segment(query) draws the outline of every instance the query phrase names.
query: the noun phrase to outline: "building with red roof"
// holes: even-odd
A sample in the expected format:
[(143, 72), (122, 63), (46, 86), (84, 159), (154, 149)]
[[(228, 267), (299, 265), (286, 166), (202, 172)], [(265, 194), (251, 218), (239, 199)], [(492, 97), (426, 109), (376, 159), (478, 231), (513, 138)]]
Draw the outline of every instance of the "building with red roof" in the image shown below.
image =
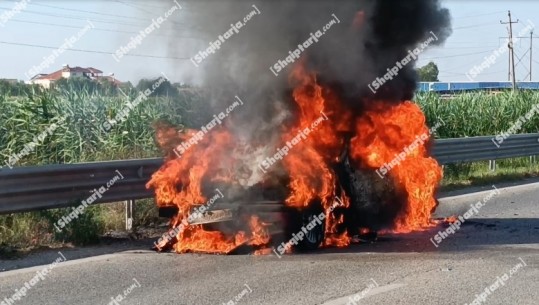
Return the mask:
[(48, 74), (38, 74), (31, 78), (28, 83), (33, 84), (37, 84), (49, 89), (54, 82), (62, 78), (82, 77), (90, 80), (94, 80), (99, 81), (105, 79), (111, 82), (115, 85), (121, 84), (121, 82), (114, 78), (113, 74), (109, 76), (103, 76), (103, 72), (98, 69), (90, 67), (86, 68), (78, 67), (71, 67), (68, 65), (64, 65), (61, 69), (52, 73)]

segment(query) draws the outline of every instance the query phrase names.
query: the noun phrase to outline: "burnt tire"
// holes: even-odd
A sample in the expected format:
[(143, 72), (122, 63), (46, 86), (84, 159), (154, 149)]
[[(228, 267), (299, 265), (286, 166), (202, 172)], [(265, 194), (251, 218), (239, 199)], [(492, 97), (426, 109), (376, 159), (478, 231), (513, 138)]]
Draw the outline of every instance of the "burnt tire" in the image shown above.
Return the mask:
[[(319, 215), (325, 212), (320, 202), (315, 202), (308, 208), (300, 212), (299, 217), (299, 225), (295, 233), (296, 235), (300, 232), (304, 233), (303, 239), (299, 241), (295, 248), (296, 249), (301, 252), (310, 251), (318, 249), (324, 240), (325, 234), (325, 220), (317, 221)], [(310, 224), (311, 229), (307, 229)]]

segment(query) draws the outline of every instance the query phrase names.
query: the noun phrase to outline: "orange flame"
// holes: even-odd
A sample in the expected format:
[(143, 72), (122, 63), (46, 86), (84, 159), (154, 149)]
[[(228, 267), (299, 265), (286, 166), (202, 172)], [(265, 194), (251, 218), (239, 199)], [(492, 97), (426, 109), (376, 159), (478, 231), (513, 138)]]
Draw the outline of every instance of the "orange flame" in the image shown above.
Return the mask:
[(425, 117), (418, 106), (409, 101), (395, 105), (389, 105), (383, 102), (378, 102), (357, 121), (356, 128), (356, 135), (351, 142), (351, 158), (362, 160), (368, 167), (379, 170), (379, 174), (387, 174), (394, 178), (397, 186), (403, 188), (407, 196), (407, 204), (403, 213), (397, 217), (394, 231), (403, 233), (421, 229), (432, 225), (431, 214), (436, 205), (435, 190), (442, 177), (442, 171), (436, 160), (428, 156), (425, 141), (430, 138), (429, 131), (425, 123)]
[[(344, 215), (333, 211), (335, 198), (340, 198), (342, 210), (350, 206), (350, 199), (340, 187), (333, 169), (346, 146), (345, 133), (355, 135), (350, 141), (349, 156), (366, 170), (376, 170), (391, 178), (397, 190), (406, 196), (406, 207), (396, 219), (393, 228), (395, 232), (408, 232), (432, 226), (431, 213), (436, 204), (434, 194), (443, 173), (435, 159), (429, 157), (424, 139), (417, 145), (410, 147), (423, 135), (430, 138), (423, 114), (417, 105), (409, 101), (398, 104), (376, 101), (370, 103), (371, 107), (356, 118), (353, 110), (347, 109), (336, 93), (328, 86), (317, 83), (316, 73), (308, 71), (303, 63), (298, 63), (291, 72), (290, 81), (294, 86), (292, 98), (295, 103), (295, 125), (284, 129), (280, 144), (289, 146), (289, 151), (281, 162), (289, 177), (288, 196), (284, 201), (287, 206), (299, 209), (303, 209), (319, 201), (325, 212), (325, 239), (322, 246), (344, 247), (350, 244), (352, 238), (343, 227)], [(232, 152), (239, 145), (229, 131), (224, 128), (217, 128), (212, 130), (179, 158), (174, 155), (153, 176), (146, 186), (155, 189), (157, 205), (161, 207), (168, 206), (178, 206), (179, 214), (171, 220), (171, 227), (177, 227), (187, 217), (191, 208), (206, 201), (202, 187), (207, 182), (231, 183), (238, 178), (234, 169), (237, 159)], [(271, 237), (268, 231), (268, 224), (264, 223), (255, 214), (248, 220), (249, 232), (240, 231), (230, 236), (218, 231), (207, 231), (200, 225), (187, 225), (177, 235), (177, 242), (174, 246), (175, 252), (182, 253), (192, 251), (226, 253), (241, 245), (246, 244), (260, 248), (256, 253), (267, 253)], [(187, 141), (197, 132), (190, 130), (183, 134), (177, 134), (173, 129), (158, 130), (157, 140), (163, 148), (178, 140)], [(383, 166), (388, 163), (392, 168)]]
[(256, 246), (265, 245), (269, 242), (270, 237), (264, 224), (260, 222), (258, 216), (251, 216), (249, 222), (251, 233), (249, 237), (247, 233), (240, 231), (233, 236), (228, 236), (218, 231), (207, 231), (203, 229), (201, 225), (196, 225), (190, 226), (178, 234), (178, 243), (174, 246), (177, 253), (193, 252), (226, 253), (228, 253), (242, 244), (247, 244)]
[(251, 245), (257, 246), (266, 245), (270, 241), (270, 237), (266, 228), (267, 224), (261, 223), (258, 216), (251, 216), (251, 218), (249, 222), (251, 231), (252, 231), (252, 238), (250, 242), (248, 243)]
[(228, 237), (218, 231), (205, 231), (200, 224), (195, 226), (191, 226), (182, 233), (180, 233), (180, 237), (174, 248), (177, 253), (182, 253), (194, 251), (195, 252), (224, 253), (228, 253), (248, 240), (245, 234), (242, 230), (232, 237)]
[[(336, 162), (344, 146), (344, 140), (339, 133), (345, 131), (351, 118), (351, 113), (344, 111), (340, 103), (331, 90), (323, 87), (317, 83), (315, 74), (307, 72), (303, 64), (295, 66), (290, 78), (292, 83), (296, 84), (293, 94), (294, 100), (298, 107), (298, 125), (284, 135), (283, 139), (285, 143), (300, 132), (306, 130), (310, 131), (304, 140), (290, 150), (290, 154), (282, 160), (288, 172), (291, 180), (289, 187), (290, 195), (286, 200), (287, 205), (298, 208), (306, 207), (316, 199), (320, 199), (323, 207), (326, 211), (326, 235), (325, 246), (346, 246), (351, 242), (346, 232), (338, 233), (338, 225), (343, 222), (343, 217), (336, 217), (329, 210), (334, 203), (333, 199), (336, 195), (336, 175), (330, 167), (331, 163)], [(338, 121), (334, 119), (337, 113), (340, 117)], [(345, 197), (343, 201), (348, 207), (348, 201)], [(334, 118), (321, 121), (321, 118)]]

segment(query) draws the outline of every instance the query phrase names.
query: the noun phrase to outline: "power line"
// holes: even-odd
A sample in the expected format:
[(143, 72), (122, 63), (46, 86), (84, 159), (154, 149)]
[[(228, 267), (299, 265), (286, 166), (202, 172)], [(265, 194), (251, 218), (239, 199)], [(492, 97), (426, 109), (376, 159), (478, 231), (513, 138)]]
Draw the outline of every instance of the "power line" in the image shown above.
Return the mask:
[[(121, 4), (122, 4), (125, 6), (131, 7), (137, 9), (146, 13), (154, 14), (154, 12), (142, 8), (136, 5), (129, 3), (124, 2), (119, 0), (114, 1)], [(170, 21), (172, 24), (184, 26), (187, 25), (184, 23), (179, 23), (174, 21)], [(189, 27), (198, 31), (200, 31), (200, 29), (194, 29), (196, 28), (192, 25), (189, 25)], [(156, 8), (155, 6), (154, 8)]]
[[(483, 75), (496, 74), (506, 72), (503, 70), (498, 70), (500, 71), (486, 72), (482, 72), (481, 75)], [(466, 74), (464, 73), (453, 72), (447, 71), (440, 71), (438, 72), (444, 73), (448, 73), (450, 74), (463, 76)]]
[(495, 45), (490, 46), (486, 45), (488, 46), (484, 46), (468, 47), (449, 47), (443, 46), (443, 48), (444, 50), (449, 49), (472, 49), (485, 48), (489, 48), (500, 47), (498, 46), (493, 46)]
[[(177, 57), (172, 57), (160, 56), (150, 55), (136, 54), (128, 53), (124, 55), (127, 56), (140, 57), (155, 58), (166, 59), (185, 60), (189, 60), (189, 58)], [(56, 47), (48, 46), (29, 44), (23, 43), (19, 43), (0, 41), (0, 43), (4, 44), (21, 46), (32, 47), (43, 48), (48, 49), (52, 49), (56, 50), (60, 48)], [(66, 48), (65, 51), (83, 52), (87, 53), (91, 53), (111, 55), (116, 54), (112, 52), (111, 52), (91, 50), (77, 49), (73, 48)]]
[(426, 58), (422, 58), (422, 60), (442, 59), (445, 58), (451, 58), (465, 56), (475, 55), (487, 53), (492, 52), (492, 50), (488, 50), (488, 51), (477, 52), (473, 53), (460, 54), (454, 55), (442, 56)]
[[(162, 6), (148, 5), (147, 1), (145, 4), (144, 2), (144, 5), (139, 4), (141, 3), (133, 4), (132, 5), (132, 6), (147, 7), (147, 8), (158, 9), (162, 9)], [(116, 0), (114, 1), (122, 4), (125, 4), (121, 2), (123, 1)]]
[(147, 13), (153, 13), (150, 11), (133, 4), (122, 2), (124, 1), (116, 0), (115, 2), (122, 4), (122, 5), (134, 8)]
[[(34, 21), (15, 19), (17, 18), (11, 18), (10, 21), (26, 23), (43, 25), (60, 27), (65, 28), (71, 28), (80, 29), (80, 26), (76, 26), (60, 24), (51, 23)], [(92, 31), (98, 30), (96, 31), (102, 31), (118, 33), (135, 34), (139, 34), (139, 32), (132, 31), (116, 30), (95, 27), (91, 29), (93, 30)], [(155, 33), (151, 35), (154, 36), (170, 37), (172, 36), (175, 38), (202, 39), (199, 37), (192, 37), (182, 36), (170, 35), (166, 35)]]
[(440, 73), (452, 74), (457, 75), (464, 75), (464, 73), (453, 72), (447, 71), (443, 71), (439, 70)]
[[(530, 31), (530, 36), (517, 36), (516, 38), (522, 39), (520, 38), (528, 39), (530, 40), (530, 44), (528, 49), (522, 56), (517, 63), (517, 65), (521, 62), (524, 56), (529, 53), (529, 59), (530, 59), (528, 72), (527, 77), (528, 75), (531, 82), (532, 78), (532, 73), (533, 67), (532, 63), (533, 55), (533, 48), (534, 50), (533, 43), (533, 39), (538, 38), (539, 38), (538, 36), (533, 36), (533, 31), (534, 30)], [(501, 37), (507, 39), (509, 38), (507, 37)]]
[[(91, 19), (84, 16), (68, 16), (59, 14), (34, 11), (26, 9), (23, 12), (25, 13), (38, 15), (41, 16), (49, 16), (62, 18), (69, 19), (80, 20), (84, 18)], [(124, 23), (126, 22), (111, 21), (108, 19), (99, 19), (91, 18), (92, 23), (93, 22), (103, 23), (114, 24), (123, 25), (137, 27), (141, 27), (142, 25), (143, 24)], [(4, 7), (0, 7), (0, 10), (8, 11), (10, 10)]]
[[(142, 23), (140, 20), (139, 23), (128, 23), (121, 21), (112, 21), (109, 19), (97, 19), (93, 17), (89, 18), (86, 16), (62, 15), (63, 14), (48, 13), (36, 11), (25, 9), (24, 12), (25, 13), (33, 14), (43, 16), (49, 16), (62, 18), (69, 19), (80, 20), (84, 18), (90, 19), (93, 22), (111, 24), (121, 25), (135, 27), (140, 28), (144, 26), (148, 26), (148, 20), (146, 23)], [(181, 23), (170, 20), (171, 23), (180, 26), (186, 26), (185, 23)], [(188, 25), (187, 27), (197, 31), (201, 31), (199, 29), (195, 29), (192, 25)], [(9, 11), (10, 9), (4, 7), (0, 7), (0, 10)], [(149, 12), (153, 14), (156, 12)]]
[(485, 13), (473, 15), (470, 15), (461, 17), (453, 18), (456, 19), (460, 19), (473, 18), (483, 16), (493, 15), (503, 13), (506, 11), (495, 11), (497, 12)]
[(473, 41), (465, 42), (467, 41), (453, 42), (453, 41), (449, 43), (454, 44), (472, 44), (477, 43), (477, 41)]
[[(130, 23), (122, 21), (117, 20), (113, 21), (110, 19), (97, 18), (85, 16), (80, 16), (70, 15), (51, 13), (36, 11), (26, 9), (22, 12), (41, 16), (59, 17), (60, 18), (78, 20), (85, 19), (89, 19), (93, 22), (112, 24), (129, 26), (136, 27), (141, 27), (149, 24), (141, 21), (137, 23)], [(0, 10), (8, 11), (5, 7), (0, 7)]]
[(484, 23), (486, 24), (481, 24), (465, 26), (453, 28), (453, 30), (466, 29), (470, 28), (474, 28), (486, 26), (490, 26), (493, 24), (489, 23)]
[[(91, 11), (76, 9), (72, 9), (51, 5), (35, 3), (31, 3), (31, 5), (38, 6), (53, 8), (55, 9), (69, 11), (80, 12), (99, 15), (103, 16), (107, 16), (125, 18), (132, 19), (136, 20), (149, 21), (148, 19), (130, 16), (125, 16), (121, 15), (104, 13), (100, 12)], [(12, 0), (4, 0), (7, 1), (12, 2), (16, 2), (18, 1)]]
[(485, 75), (494, 74), (503, 73), (506, 71), (502, 70), (498, 70), (500, 71), (487, 72), (483, 72), (480, 74)]

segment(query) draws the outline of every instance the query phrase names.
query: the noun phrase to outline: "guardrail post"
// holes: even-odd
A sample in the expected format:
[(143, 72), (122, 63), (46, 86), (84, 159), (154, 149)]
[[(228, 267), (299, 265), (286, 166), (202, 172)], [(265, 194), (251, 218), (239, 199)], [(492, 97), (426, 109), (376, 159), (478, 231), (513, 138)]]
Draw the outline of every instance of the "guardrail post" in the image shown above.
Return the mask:
[(492, 171), (496, 171), (496, 160), (489, 160), (489, 170)]
[(125, 203), (125, 220), (126, 230), (129, 231), (133, 231), (134, 224), (133, 220), (133, 216), (135, 200), (126, 200)]

